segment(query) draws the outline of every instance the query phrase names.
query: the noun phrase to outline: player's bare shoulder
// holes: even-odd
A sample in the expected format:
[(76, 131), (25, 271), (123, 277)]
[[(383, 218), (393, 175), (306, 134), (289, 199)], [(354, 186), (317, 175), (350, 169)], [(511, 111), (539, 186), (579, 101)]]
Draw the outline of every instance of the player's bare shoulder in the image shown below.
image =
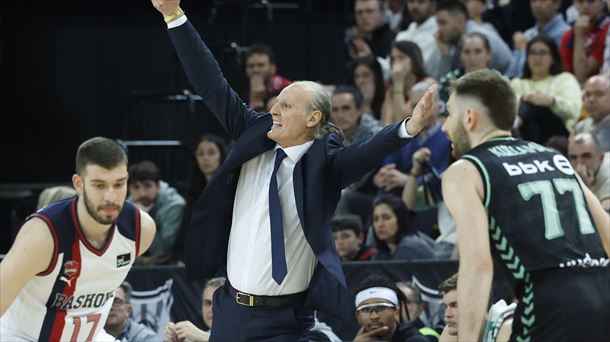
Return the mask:
[(442, 184), (444, 196), (445, 196), (445, 192), (457, 194), (460, 194), (463, 190), (470, 189), (474, 186), (476, 191), (480, 198), (483, 198), (484, 194), (484, 188), (483, 181), (475, 165), (469, 161), (464, 159), (460, 159), (453, 163), (452, 163), (444, 173), (442, 177)]
[(33, 217), (24, 223), (17, 234), (15, 241), (7, 257), (12, 253), (16, 254), (23, 261), (27, 261), (28, 266), (31, 266), (35, 269), (31, 270), (34, 274), (45, 270), (53, 256), (56, 242), (56, 238), (51, 228), (45, 220), (39, 217)]
[(141, 230), (140, 247), (139, 251), (139, 255), (141, 255), (147, 251), (151, 244), (155, 236), (156, 232), (156, 225), (152, 217), (146, 212), (142, 210), (138, 209), (140, 210)]

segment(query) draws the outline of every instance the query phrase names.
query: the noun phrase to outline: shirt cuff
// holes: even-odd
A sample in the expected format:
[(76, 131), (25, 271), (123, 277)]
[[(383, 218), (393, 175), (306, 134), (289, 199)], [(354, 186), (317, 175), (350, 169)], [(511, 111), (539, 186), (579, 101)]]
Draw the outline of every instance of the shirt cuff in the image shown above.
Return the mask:
[(411, 118), (406, 118), (401, 124), (399, 130), (398, 129), (398, 134), (400, 138), (413, 138), (413, 136), (409, 135), (406, 129), (406, 122)]
[(179, 26), (183, 24), (187, 21), (187, 19), (186, 15), (182, 15), (181, 17), (167, 24), (168, 29), (174, 28)]

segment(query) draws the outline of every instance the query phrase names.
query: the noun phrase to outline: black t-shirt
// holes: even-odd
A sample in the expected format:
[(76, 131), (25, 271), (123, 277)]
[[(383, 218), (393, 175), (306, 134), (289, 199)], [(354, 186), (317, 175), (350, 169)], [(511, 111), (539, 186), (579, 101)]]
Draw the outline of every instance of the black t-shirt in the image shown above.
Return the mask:
[(409, 324), (409, 325), (402, 324), (398, 326), (398, 327), (391, 341), (392, 342), (428, 342), (428, 340), (425, 336), (421, 334), (417, 328)]
[(555, 151), (532, 142), (520, 140), (509, 137), (503, 137), (490, 140), (474, 148), (461, 158), (475, 164), (483, 180), (485, 195), (484, 204), (488, 213), (490, 241), (494, 255), (516, 280), (527, 280), (529, 272), (547, 269), (578, 267), (598, 267), (608, 262), (599, 236), (596, 230), (580, 185), (567, 158)]

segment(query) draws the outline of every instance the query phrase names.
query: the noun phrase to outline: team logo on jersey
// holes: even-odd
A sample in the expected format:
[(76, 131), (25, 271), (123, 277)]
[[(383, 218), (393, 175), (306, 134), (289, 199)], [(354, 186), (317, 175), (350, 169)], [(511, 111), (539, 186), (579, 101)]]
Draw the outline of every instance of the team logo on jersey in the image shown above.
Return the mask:
[(122, 254), (117, 256), (117, 268), (118, 268), (129, 265), (130, 263), (131, 258), (131, 254), (129, 253), (125, 253), (127, 254)]
[(71, 286), (71, 282), (73, 279), (79, 268), (79, 263), (73, 260), (69, 260), (64, 263), (63, 277), (61, 275), (60, 280), (65, 282), (70, 286)]

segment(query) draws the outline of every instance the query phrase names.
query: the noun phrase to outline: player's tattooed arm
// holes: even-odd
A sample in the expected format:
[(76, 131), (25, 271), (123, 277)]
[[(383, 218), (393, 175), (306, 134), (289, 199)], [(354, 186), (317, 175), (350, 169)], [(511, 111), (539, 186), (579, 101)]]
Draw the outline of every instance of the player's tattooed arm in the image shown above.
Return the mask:
[(4, 314), (14, 300), (29, 280), (37, 274), (47, 270), (51, 265), (54, 255), (55, 244), (53, 236), (48, 226), (42, 219), (36, 218), (32, 218), (22, 226), (12, 246), (2, 262), (0, 264), (0, 316)]

